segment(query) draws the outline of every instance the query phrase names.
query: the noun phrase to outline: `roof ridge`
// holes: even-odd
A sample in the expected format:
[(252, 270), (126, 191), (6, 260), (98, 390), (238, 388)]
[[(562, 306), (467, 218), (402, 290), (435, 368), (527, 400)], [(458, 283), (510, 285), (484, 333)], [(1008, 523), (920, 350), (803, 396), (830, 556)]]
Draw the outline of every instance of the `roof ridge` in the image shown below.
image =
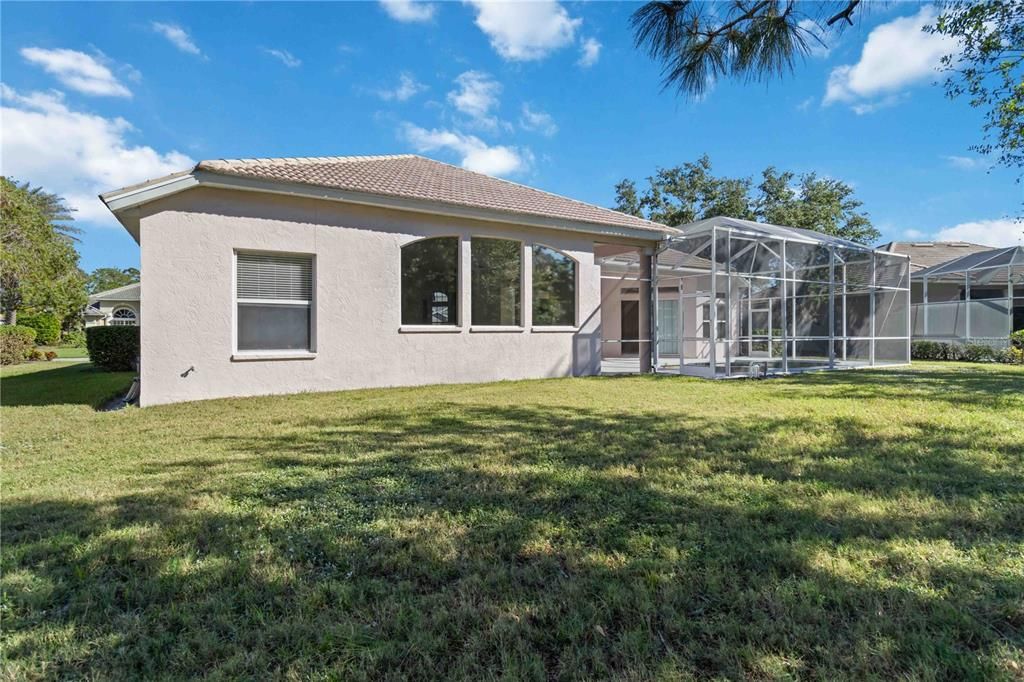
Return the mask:
[(338, 162), (343, 163), (394, 159), (417, 158), (416, 154), (397, 154), (393, 155), (364, 155), (342, 156), (304, 157), (259, 157), (234, 159), (230, 158), (225, 158), (202, 160), (198, 162), (197, 167), (205, 166), (222, 167), (227, 166), (231, 167), (261, 165), (271, 165), (284, 163), (305, 164)]
[(88, 295), (88, 298), (94, 298), (102, 296), (108, 294), (121, 291), (125, 289), (135, 286), (139, 286), (141, 283), (141, 281), (137, 282), (133, 282), (119, 287), (115, 287), (110, 289), (93, 293)]
[(507, 184), (543, 194), (573, 203), (614, 213), (629, 217), (646, 222), (657, 227), (669, 227), (659, 223), (618, 211), (617, 210), (582, 201), (577, 199), (502, 178), (490, 175), (445, 162), (415, 154), (410, 154), (409, 157), (420, 158), (435, 163), (455, 168), (462, 171)]

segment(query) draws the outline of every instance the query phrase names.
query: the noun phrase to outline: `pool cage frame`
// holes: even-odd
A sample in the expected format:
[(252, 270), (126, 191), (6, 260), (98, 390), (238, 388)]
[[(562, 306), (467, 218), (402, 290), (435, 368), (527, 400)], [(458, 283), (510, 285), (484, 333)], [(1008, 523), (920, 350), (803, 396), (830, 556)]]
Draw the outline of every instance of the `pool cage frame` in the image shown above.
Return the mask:
[(1008, 347), (1010, 333), (1024, 327), (1024, 247), (1016, 246), (974, 253), (915, 272), (912, 276), (912, 318), (911, 329), (914, 339), (967, 344), (984, 344), (996, 347)]
[(651, 295), (652, 364), (655, 371), (713, 378), (760, 376), (822, 370), (910, 363), (910, 257), (886, 252), (811, 231), (729, 218), (711, 218), (679, 228), (682, 234), (666, 239), (653, 257)]

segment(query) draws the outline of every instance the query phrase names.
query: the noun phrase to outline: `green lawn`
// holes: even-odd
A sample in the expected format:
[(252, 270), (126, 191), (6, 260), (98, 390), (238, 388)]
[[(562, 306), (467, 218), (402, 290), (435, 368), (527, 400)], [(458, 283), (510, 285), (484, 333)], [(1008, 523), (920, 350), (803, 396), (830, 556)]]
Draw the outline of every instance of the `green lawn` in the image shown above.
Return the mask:
[[(83, 367), (52, 367), (33, 373), (3, 374), (3, 644), (6, 677), (157, 677), (389, 679), (735, 678), (1020, 679), (1024, 672), (1024, 368), (936, 364), (898, 370), (841, 372), (762, 381), (711, 382), (670, 377), (590, 378), (228, 400), (102, 413), (90, 409), (118, 382)], [(12, 406), (46, 394), (58, 405)]]
[(41, 346), (37, 348), (42, 352), (51, 351), (56, 353), (57, 358), (68, 359), (88, 359), (88, 352), (87, 348), (55, 346)]

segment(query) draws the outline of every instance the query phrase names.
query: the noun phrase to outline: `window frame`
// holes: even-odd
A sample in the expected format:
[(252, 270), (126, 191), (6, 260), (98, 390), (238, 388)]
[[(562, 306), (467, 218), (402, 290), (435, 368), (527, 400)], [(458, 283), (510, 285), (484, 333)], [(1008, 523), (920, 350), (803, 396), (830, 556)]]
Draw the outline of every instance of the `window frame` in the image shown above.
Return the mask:
[[(139, 326), (138, 315), (138, 311), (127, 305), (118, 305), (112, 309), (109, 318), (109, 322), (108, 326)], [(130, 318), (118, 318), (116, 314), (120, 311), (129, 311), (132, 315), (129, 322), (125, 323), (121, 320), (126, 320)]]
[[(580, 274), (581, 268), (580, 261), (564, 250), (544, 242), (534, 241), (529, 245), (530, 253), (530, 316), (531, 330), (546, 331), (578, 330), (580, 323), (579, 313), (580, 307), (579, 303), (580, 295)], [(534, 272), (536, 259), (534, 251), (536, 247), (544, 248), (555, 252), (569, 259), (574, 263), (573, 274), (573, 320), (572, 325), (558, 325), (538, 324), (534, 317)]]
[[(527, 272), (527, 258), (525, 252), (527, 247), (532, 248), (532, 243), (524, 239), (497, 235), (471, 234), (468, 239), (468, 276), (470, 283), (470, 299), (468, 309), (470, 332), (521, 332), (526, 330), (527, 314), (526, 304)], [(473, 321), (472, 311), (475, 295), (472, 284), (473, 244), (474, 239), (480, 239), (501, 240), (517, 244), (520, 263), (519, 282), (519, 324), (501, 325), (478, 324)], [(532, 321), (532, 281), (531, 284), (531, 297), (529, 314)], [(530, 266), (532, 276), (532, 253), (531, 251)]]
[[(234, 248), (232, 252), (231, 267), (231, 360), (258, 360), (311, 359), (317, 357), (318, 339), (317, 299), (318, 259), (315, 253), (296, 251), (238, 248)], [(238, 346), (239, 303), (246, 304), (299, 306), (304, 304), (309, 310), (309, 348), (302, 350), (248, 350), (240, 350)], [(238, 294), (238, 257), (240, 255), (264, 255), (309, 258), (311, 270), (311, 298), (307, 301), (284, 299), (239, 299)]]
[[(399, 326), (399, 333), (458, 333), (462, 331), (464, 317), (464, 271), (463, 263), (466, 238), (461, 233), (442, 233), (430, 235), (419, 236), (409, 241), (399, 244), (398, 285), (397, 289)], [(403, 281), (402, 260), (404, 248), (424, 241), (439, 238), (455, 239), (457, 243), (456, 256), (456, 283), (454, 300), (456, 307), (456, 320), (447, 324), (405, 324), (402, 318), (403, 304)]]

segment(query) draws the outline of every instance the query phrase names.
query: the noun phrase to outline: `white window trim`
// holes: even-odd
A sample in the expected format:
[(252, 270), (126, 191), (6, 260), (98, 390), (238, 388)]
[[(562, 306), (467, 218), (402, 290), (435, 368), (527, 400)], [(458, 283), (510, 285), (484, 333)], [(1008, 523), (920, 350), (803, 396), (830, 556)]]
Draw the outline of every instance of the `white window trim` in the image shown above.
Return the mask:
[[(231, 267), (231, 361), (240, 361), (315, 359), (318, 355), (318, 326), (317, 305), (318, 259), (316, 253), (256, 249), (236, 248), (232, 250)], [(310, 311), (310, 347), (306, 350), (238, 350), (238, 304), (252, 303), (271, 305), (307, 306)], [(237, 298), (238, 276), (238, 253), (308, 257), (311, 261), (312, 299), (306, 300)]]
[[(107, 321), (107, 326), (139, 326), (138, 311), (130, 306), (124, 305), (118, 305), (112, 309)], [(133, 313), (131, 318), (120, 318), (116, 317), (116, 312), (123, 310)]]

